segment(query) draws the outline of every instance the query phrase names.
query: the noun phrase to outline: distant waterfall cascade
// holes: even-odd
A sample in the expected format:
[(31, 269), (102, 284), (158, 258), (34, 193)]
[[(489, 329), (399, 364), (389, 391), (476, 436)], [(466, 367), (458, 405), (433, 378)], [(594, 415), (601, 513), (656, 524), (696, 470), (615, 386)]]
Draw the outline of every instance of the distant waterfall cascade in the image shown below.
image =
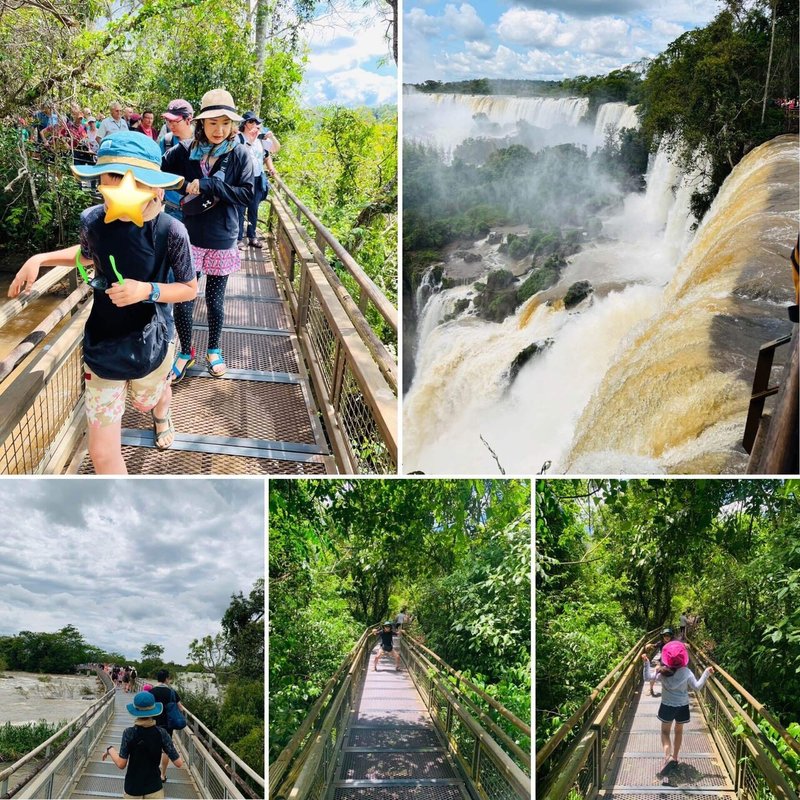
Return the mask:
[(798, 137), (780, 136), (756, 148), (739, 163), (723, 185), (665, 290), (658, 312), (622, 348), (580, 418), (566, 468), (579, 472), (615, 472), (632, 458), (654, 471), (712, 473), (743, 470), (747, 459), (740, 445), (748, 403), (755, 355), (760, 344), (787, 331), (784, 306), (792, 292), (787, 254), (798, 233)]
[(624, 128), (638, 129), (639, 121), (636, 112), (636, 107), (623, 102), (608, 102), (598, 107), (595, 123), (594, 134), (600, 141), (604, 140), (607, 128), (610, 126), (618, 131)]

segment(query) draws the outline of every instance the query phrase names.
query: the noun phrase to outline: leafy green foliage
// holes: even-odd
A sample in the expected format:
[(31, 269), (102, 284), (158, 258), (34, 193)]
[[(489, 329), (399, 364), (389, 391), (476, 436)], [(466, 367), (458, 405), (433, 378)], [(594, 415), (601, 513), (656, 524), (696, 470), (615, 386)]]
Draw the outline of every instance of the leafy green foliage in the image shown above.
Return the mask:
[(276, 757), (307, 714), (316, 697), (365, 628), (407, 607), (416, 617), (417, 632), (455, 668), (465, 671), (522, 718), (529, 718), (530, 672), (530, 544), (528, 483), (516, 481), (439, 480), (277, 481), (270, 490), (270, 758)]
[(73, 673), (75, 664), (108, 660), (108, 654), (98, 648), (88, 644), (78, 630), (73, 625), (68, 625), (54, 633), (37, 633), (29, 631), (23, 631), (13, 636), (0, 636), (0, 655), (6, 664), (6, 669), (33, 672), (65, 674)]
[(667, 141), (686, 166), (696, 166), (699, 153), (710, 158), (708, 190), (695, 193), (692, 208), (699, 220), (704, 214), (725, 178), (748, 150), (785, 131), (784, 112), (773, 103), (775, 97), (796, 97), (798, 90), (797, 42), (798, 8), (796, 3), (778, 1), (772, 75), (768, 83), (768, 106), (764, 123), (761, 116), (770, 47), (770, 7), (768, 3), (745, 4), (729, 3), (707, 26), (686, 32), (670, 44), (651, 64), (641, 88), (640, 114), (644, 133), (648, 138)]
[[(37, 722), (18, 725), (13, 725), (9, 722), (0, 727), (0, 762), (13, 762), (23, 757), (55, 734), (62, 726), (66, 724), (66, 720), (58, 723), (49, 723), (42, 720)], [(63, 737), (59, 737), (56, 742), (57, 746)]]
[[(282, 140), (283, 148), (274, 161), (285, 182), (321, 220), (393, 304), (397, 305), (397, 113), (394, 107), (352, 109), (334, 106), (296, 112), (291, 129)], [(367, 317), (371, 325), (383, 342), (396, 349), (396, 335), (370, 305)], [(360, 288), (338, 261), (329, 253), (335, 270), (350, 293), (358, 297)]]

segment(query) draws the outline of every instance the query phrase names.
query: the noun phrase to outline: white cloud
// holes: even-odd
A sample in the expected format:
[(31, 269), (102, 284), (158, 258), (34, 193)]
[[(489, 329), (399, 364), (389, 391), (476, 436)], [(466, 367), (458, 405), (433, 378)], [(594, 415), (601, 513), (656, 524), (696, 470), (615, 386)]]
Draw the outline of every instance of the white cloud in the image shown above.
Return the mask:
[(306, 73), (301, 91), (304, 101), (311, 104), (372, 105), (396, 102), (397, 87), (396, 68), (392, 61), (386, 35), (386, 22), (377, 14), (367, 14), (362, 8), (330, 12), (317, 18), (308, 29), (307, 43), (309, 51)]
[(497, 25), (498, 36), (502, 39), (511, 43), (529, 46), (550, 46), (560, 32), (561, 22), (559, 15), (539, 10), (532, 10), (513, 8), (501, 15)]
[(264, 575), (264, 530), (263, 483), (248, 481), (186, 481), (171, 479), (137, 481), (109, 479), (74, 481), (32, 479), (0, 485), (0, 501), (5, 509), (0, 544), (0, 584), (5, 588), (0, 603), (0, 635), (24, 630), (53, 631), (73, 623), (90, 643), (134, 658), (148, 640), (165, 646), (167, 658), (185, 662), (190, 640), (218, 631), (232, 592), (248, 593), (255, 579)]
[(307, 101), (313, 105), (320, 105), (334, 103), (351, 107), (364, 105), (373, 106), (396, 103), (397, 99), (397, 78), (393, 75), (380, 75), (361, 68), (355, 68), (326, 75), (306, 75), (306, 84), (308, 88)]
[(467, 40), (482, 39), (486, 33), (486, 25), (479, 17), (474, 7), (467, 3), (462, 3), (459, 8), (452, 4), (446, 4), (441, 23), (446, 31), (451, 32), (457, 37)]
[(660, 18), (657, 18), (652, 21), (651, 29), (654, 34), (671, 41), (681, 35), (685, 30), (683, 26)]

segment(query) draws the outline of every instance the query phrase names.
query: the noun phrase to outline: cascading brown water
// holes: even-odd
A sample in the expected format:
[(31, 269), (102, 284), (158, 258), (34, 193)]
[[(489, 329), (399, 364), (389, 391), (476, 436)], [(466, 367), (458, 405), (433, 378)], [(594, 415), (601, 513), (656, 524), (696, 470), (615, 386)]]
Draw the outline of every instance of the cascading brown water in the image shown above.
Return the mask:
[(741, 472), (747, 459), (741, 444), (758, 346), (790, 330), (784, 306), (792, 299), (792, 285), (788, 256), (798, 232), (798, 136), (781, 136), (756, 148), (744, 158), (724, 184), (664, 294), (660, 310), (619, 353), (580, 418), (565, 471), (585, 473), (613, 472), (636, 462), (648, 472), (699, 473)]

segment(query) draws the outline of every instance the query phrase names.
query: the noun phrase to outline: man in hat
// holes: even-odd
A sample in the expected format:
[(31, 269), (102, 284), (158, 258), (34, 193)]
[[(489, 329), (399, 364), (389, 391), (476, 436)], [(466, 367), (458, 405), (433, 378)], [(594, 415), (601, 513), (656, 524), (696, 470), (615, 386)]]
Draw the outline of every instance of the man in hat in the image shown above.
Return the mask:
[[(384, 622), (382, 626), (375, 629), (373, 633), (380, 637), (380, 642), (373, 666), (374, 671), (377, 671), (379, 661), (384, 655), (393, 657), (396, 671), (400, 671), (400, 658), (393, 642), (394, 632), (392, 622), (393, 621), (389, 620)], [(402, 633), (398, 631), (398, 636)]]
[[(166, 111), (161, 115), (165, 120), (165, 126), (168, 130), (158, 140), (162, 154), (178, 143), (188, 150), (193, 142), (195, 130), (192, 122), (194, 111), (190, 103), (182, 98), (171, 100)], [(176, 190), (167, 190), (165, 194), (165, 212), (182, 221), (183, 217), (181, 205), (182, 194)]]
[(121, 449), (121, 422), (129, 391), (135, 408), (152, 414), (156, 449), (171, 447), (175, 433), (171, 417), (171, 389), (167, 379), (174, 356), (174, 325), (170, 304), (194, 299), (198, 289), (186, 230), (181, 223), (163, 214), (163, 189), (181, 185), (182, 177), (161, 170), (161, 152), (153, 139), (125, 130), (101, 141), (96, 165), (72, 165), (73, 174), (82, 178), (100, 177), (100, 189), (106, 203), (88, 208), (81, 214), (80, 245), (30, 257), (11, 283), (8, 296), (15, 297), (34, 283), (43, 264), (94, 266), (95, 278), (83, 277), (94, 290), (94, 300), (85, 328), (83, 352), (86, 365), (84, 403), (87, 415), (89, 452), (97, 474), (123, 474), (127, 472)]
[(119, 769), (127, 769), (124, 784), (124, 798), (165, 798), (159, 766), (162, 752), (179, 768), (183, 766), (183, 762), (166, 731), (156, 725), (155, 717), (162, 713), (163, 707), (149, 691), (141, 691), (135, 695), (132, 702), (126, 706), (128, 711), (135, 719), (134, 726), (124, 729), (119, 751), (112, 745), (107, 747), (102, 757), (103, 762), (109, 757)]

